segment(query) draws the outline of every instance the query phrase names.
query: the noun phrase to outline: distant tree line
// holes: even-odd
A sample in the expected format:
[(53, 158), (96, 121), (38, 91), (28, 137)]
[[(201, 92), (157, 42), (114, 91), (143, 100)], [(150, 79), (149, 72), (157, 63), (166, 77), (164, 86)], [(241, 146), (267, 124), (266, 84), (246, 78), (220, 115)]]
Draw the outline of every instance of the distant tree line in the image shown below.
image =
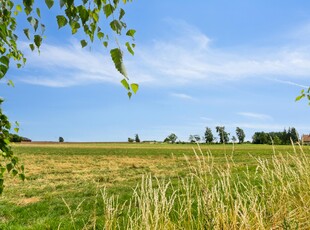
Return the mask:
[(278, 145), (282, 144), (283, 145), (287, 144), (291, 144), (291, 139), (294, 143), (297, 142), (299, 139), (299, 137), (297, 132), (295, 128), (293, 127), (287, 130), (285, 129), (281, 132), (271, 132), (267, 133), (263, 132), (255, 132), (252, 138), (252, 143), (257, 144), (274, 144)]
[[(216, 126), (215, 129), (218, 136), (219, 137), (215, 137), (212, 132), (212, 129), (208, 127), (205, 128), (204, 137), (197, 134), (190, 134), (188, 141), (191, 143), (199, 143), (204, 142), (208, 144), (213, 143), (221, 143), (221, 144), (230, 142), (237, 143), (241, 144), (245, 142), (245, 138), (246, 136), (244, 131), (241, 127), (236, 127), (235, 131), (235, 135), (230, 138), (231, 134), (226, 131), (224, 126)], [(297, 131), (294, 127), (287, 129), (281, 132), (255, 132), (252, 138), (252, 144), (274, 144), (278, 145), (283, 144), (283, 145), (287, 144), (291, 144), (291, 140), (296, 143), (299, 139)], [(162, 141), (165, 143), (172, 143), (170, 144), (178, 143), (176, 144), (182, 143), (186, 143), (186, 142), (178, 140), (177, 134), (171, 133)], [(141, 141), (137, 133), (134, 138), (128, 138), (128, 142), (134, 142), (138, 143)]]
[(17, 134), (10, 134), (9, 137), (10, 142), (18, 142), (27, 141), (31, 141), (31, 140), (25, 137), (20, 136)]

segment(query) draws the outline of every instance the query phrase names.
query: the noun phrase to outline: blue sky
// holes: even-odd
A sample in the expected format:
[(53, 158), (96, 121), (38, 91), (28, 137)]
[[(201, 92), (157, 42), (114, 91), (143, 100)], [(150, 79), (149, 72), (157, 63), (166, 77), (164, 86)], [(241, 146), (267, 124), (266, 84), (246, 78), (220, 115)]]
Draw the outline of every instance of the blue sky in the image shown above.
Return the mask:
[[(310, 133), (310, 111), (306, 100), (296, 103), (294, 100), (301, 90), (309, 85), (310, 79), (310, 2), (305, 0), (291, 1), (243, 1), (213, 1), (199, 0), (193, 2), (172, 0), (168, 1), (134, 1), (126, 6), (126, 23), (137, 30), (135, 56), (125, 55), (125, 64), (131, 80), (140, 84), (139, 92), (129, 100), (120, 82), (122, 78), (114, 68), (107, 50), (95, 44), (91, 48), (81, 49), (79, 43), (79, 37), (71, 37), (69, 30), (58, 30), (55, 18), (57, 7), (47, 14), (42, 11), (43, 19), (47, 27), (40, 55), (25, 48), (24, 52), (28, 60), (26, 66), (19, 71), (12, 67), (6, 78), (14, 80), (15, 87), (8, 87), (4, 84), (0, 84), (2, 95), (5, 99), (4, 109), (12, 121), (20, 121), (20, 135), (39, 141), (57, 141), (59, 136), (64, 137), (65, 141), (124, 141), (138, 133), (142, 140), (162, 140), (171, 133), (175, 133), (181, 141), (187, 141), (190, 134), (203, 135), (206, 126), (212, 128), (215, 135), (215, 126), (225, 126), (227, 131), (234, 135), (237, 126), (244, 129), (247, 140), (251, 140), (253, 133), (257, 131), (281, 131), (285, 128), (294, 127), (301, 133)], [(27, 42), (21, 35), (20, 47), (26, 47)]]

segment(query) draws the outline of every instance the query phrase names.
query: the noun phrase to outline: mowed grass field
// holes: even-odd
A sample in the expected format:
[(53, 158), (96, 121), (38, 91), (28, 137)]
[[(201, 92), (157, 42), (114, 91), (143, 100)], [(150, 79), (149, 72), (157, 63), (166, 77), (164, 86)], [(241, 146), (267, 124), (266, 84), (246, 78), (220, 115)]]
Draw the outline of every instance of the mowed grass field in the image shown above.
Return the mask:
[[(178, 179), (186, 176), (189, 172), (188, 163), (195, 164), (196, 158), (193, 149), (199, 149), (196, 144), (155, 144), (143, 143), (139, 144), (115, 143), (25, 143), (13, 145), (14, 151), (24, 165), (27, 180), (23, 182), (18, 179), (7, 176), (5, 180), (5, 189), (3, 194), (0, 198), (0, 229), (71, 229), (75, 227), (79, 229), (86, 226), (95, 218), (100, 225), (100, 216), (104, 215), (101, 198), (104, 187), (108, 195), (117, 195), (120, 203), (129, 200), (135, 187), (140, 183), (143, 175), (150, 175), (160, 178), (171, 178), (173, 183), (177, 183)], [(203, 153), (212, 153), (215, 165), (225, 165), (228, 159), (233, 161), (233, 176), (242, 177), (242, 172), (246, 170), (255, 172), (257, 164), (256, 158), (269, 159), (274, 155), (274, 149), (276, 154), (294, 153), (294, 146), (278, 146), (245, 144), (227, 145), (209, 145), (201, 144), (200, 147)], [(303, 146), (304, 154), (310, 155), (310, 146)], [(76, 223), (72, 225), (72, 216), (74, 216)]]

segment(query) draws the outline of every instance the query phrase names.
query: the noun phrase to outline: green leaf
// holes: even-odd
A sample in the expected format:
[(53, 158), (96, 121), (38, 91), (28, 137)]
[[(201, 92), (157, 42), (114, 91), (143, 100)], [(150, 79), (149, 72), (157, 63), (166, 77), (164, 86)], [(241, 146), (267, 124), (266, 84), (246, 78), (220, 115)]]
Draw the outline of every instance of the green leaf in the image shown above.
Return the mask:
[(48, 8), (50, 9), (54, 4), (54, 0), (45, 0), (45, 2)]
[(295, 101), (299, 101), (300, 100), (304, 97), (305, 97), (304, 93), (303, 95), (300, 95), (295, 98)]
[(63, 7), (65, 4), (65, 0), (60, 0), (60, 8), (64, 8)]
[(104, 37), (104, 33), (102, 32), (98, 32), (97, 35), (98, 39), (100, 39), (100, 40)]
[(22, 11), (22, 6), (20, 5), (16, 5), (16, 9), (19, 13), (20, 12)]
[(81, 40), (80, 42), (83, 49), (85, 46), (87, 46), (87, 42), (85, 40)]
[(125, 44), (127, 48), (128, 51), (133, 55), (134, 55), (134, 51), (131, 46), (129, 42), (125, 42), (127, 43)]
[(38, 8), (36, 8), (36, 12), (39, 18), (41, 18), (41, 16), (40, 9)]
[(1, 56), (0, 61), (0, 79), (4, 77), (7, 72), (9, 68), (9, 58), (5, 56)]
[(118, 20), (113, 20), (110, 24), (111, 29), (117, 33), (118, 34), (120, 34), (122, 29), (122, 26)]
[(132, 95), (131, 91), (130, 93), (129, 91), (127, 94), (129, 98), (130, 99)]
[(33, 51), (35, 48), (34, 44), (29, 44), (30, 49)]
[(111, 49), (110, 51), (111, 57), (114, 63), (116, 69), (127, 79), (128, 79), (127, 74), (125, 68), (123, 64), (123, 56), (121, 50), (118, 48), (114, 48), (116, 49)]
[(19, 174), (20, 179), (23, 181), (24, 181), (26, 177), (25, 176), (22, 172), (21, 174)]
[(131, 86), (132, 91), (136, 94), (139, 88), (139, 85), (135, 83), (132, 83)]
[(136, 32), (136, 30), (132, 29), (131, 29), (127, 31), (126, 35), (132, 37), (133, 39)]
[(105, 46), (106, 49), (108, 45), (108, 42), (106, 41), (104, 43), (103, 41), (103, 45)]
[(1, 65), (3, 65), (8, 66), (9, 64), (9, 58), (5, 56), (1, 56), (0, 61)]
[(67, 17), (65, 17), (62, 15), (58, 15), (56, 16), (57, 20), (58, 26), (59, 29), (67, 24), (68, 22), (66, 18)]
[(34, 42), (38, 49), (41, 45), (42, 41), (42, 37), (39, 35), (35, 35), (34, 38)]
[(122, 85), (128, 90), (130, 90), (130, 87), (127, 80), (125, 78), (121, 80)]
[(84, 24), (88, 21), (89, 17), (89, 13), (88, 10), (86, 10), (84, 6), (81, 5), (77, 7), (81, 21), (82, 21), (82, 24)]
[(114, 8), (111, 4), (108, 4), (103, 7), (104, 13), (106, 15), (106, 19), (107, 18), (113, 13), (115, 9)]
[(30, 17), (27, 18), (27, 19), (31, 25), (34, 29), (36, 31), (37, 30), (39, 21), (35, 18), (30, 16)]
[(76, 21), (71, 21), (70, 24), (70, 26), (72, 30), (72, 34), (75, 34), (78, 30), (80, 28), (80, 24)]
[(14, 128), (14, 130), (17, 134), (19, 132), (19, 128), (15, 127), (17, 128)]
[(41, 29), (42, 35), (45, 31), (45, 25), (43, 24), (41, 24)]
[(30, 40), (30, 36), (29, 29), (24, 29), (24, 31), (23, 29), (24, 33), (28, 39), (29, 40)]
[(121, 20), (125, 14), (125, 12), (121, 7), (120, 11), (119, 20)]
[(10, 86), (14, 87), (15, 86), (12, 80), (8, 80), (8, 84), (7, 82), (8, 86)]
[(15, 176), (18, 174), (18, 171), (15, 169), (12, 170), (12, 175)]
[(6, 168), (9, 173), (13, 168), (13, 165), (14, 164), (10, 163), (6, 165)]

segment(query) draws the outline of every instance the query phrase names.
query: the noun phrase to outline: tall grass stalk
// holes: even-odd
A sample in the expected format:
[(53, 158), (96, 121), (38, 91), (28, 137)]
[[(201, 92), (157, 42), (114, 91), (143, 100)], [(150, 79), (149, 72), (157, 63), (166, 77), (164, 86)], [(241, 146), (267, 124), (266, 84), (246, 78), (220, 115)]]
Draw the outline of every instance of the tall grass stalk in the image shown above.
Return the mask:
[[(98, 218), (98, 224), (101, 217), (103, 222), (102, 227), (104, 229), (181, 229), (310, 229), (310, 164), (309, 157), (303, 152), (302, 148), (296, 149), (294, 146), (294, 152), (283, 154), (274, 152), (272, 159), (255, 158), (258, 165), (254, 171), (248, 168), (242, 172), (238, 171), (232, 155), (226, 157), (226, 163), (220, 166), (216, 165), (210, 151), (203, 153), (199, 147), (195, 154), (195, 161), (188, 160), (189, 172), (187, 176), (178, 179), (177, 183), (170, 179), (160, 179), (149, 175), (143, 176), (140, 184), (136, 187), (130, 200), (126, 203), (121, 204), (116, 197), (107, 195), (106, 189), (102, 191), (103, 209), (103, 216)], [(101, 226), (97, 224), (97, 229)]]

